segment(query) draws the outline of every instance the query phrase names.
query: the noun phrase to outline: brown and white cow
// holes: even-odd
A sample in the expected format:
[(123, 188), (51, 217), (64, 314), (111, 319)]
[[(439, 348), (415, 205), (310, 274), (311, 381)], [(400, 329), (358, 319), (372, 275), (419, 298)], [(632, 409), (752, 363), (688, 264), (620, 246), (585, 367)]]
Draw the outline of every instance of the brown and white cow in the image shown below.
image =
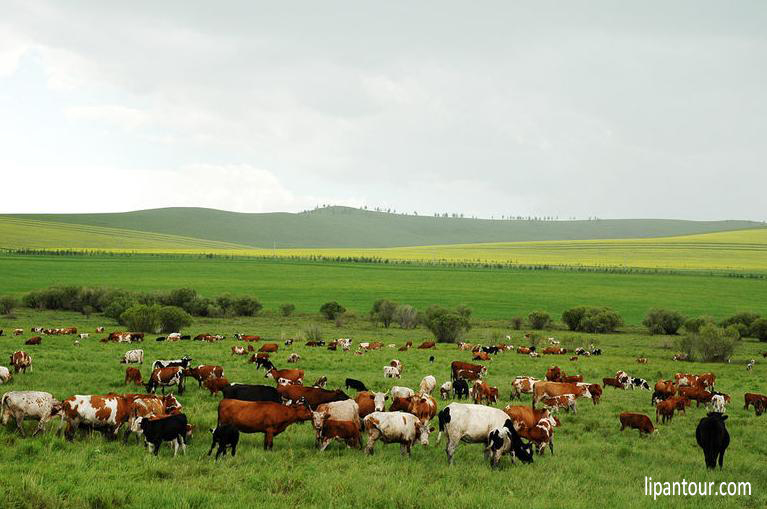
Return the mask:
[(512, 382), (512, 387), (510, 400), (516, 398), (521, 399), (521, 394), (533, 394), (533, 386), (535, 382), (540, 380), (533, 377), (525, 376), (517, 376)]
[(130, 401), (121, 395), (115, 394), (108, 394), (104, 395), (74, 395), (62, 401), (62, 416), (66, 423), (65, 435), (68, 440), (72, 440), (75, 432), (81, 423), (104, 429), (110, 433), (112, 437), (116, 438), (120, 429), (128, 421), (130, 408)]
[(198, 365), (198, 366), (185, 369), (183, 375), (191, 377), (198, 381), (198, 387), (201, 387), (204, 381), (210, 378), (220, 378), (224, 377), (224, 370), (222, 366), (216, 365)]
[(364, 417), (374, 412), (382, 412), (385, 408), (385, 402), (389, 397), (386, 393), (367, 391), (361, 391), (356, 394), (354, 401), (358, 404), (359, 410), (359, 415), (360, 419), (364, 419)]
[(25, 345), (40, 345), (43, 339), (39, 336), (35, 336), (25, 341)]
[(27, 368), (32, 372), (32, 360), (31, 356), (27, 353), (23, 351), (15, 351), (10, 357), (10, 362), (14, 369), (15, 373), (19, 373), (19, 371), (26, 373)]
[(368, 433), (368, 440), (365, 450), (367, 454), (373, 454), (375, 443), (379, 440), (385, 443), (399, 443), (401, 454), (410, 455), (412, 447), (417, 441), (428, 447), (429, 433), (435, 429), (427, 423), (422, 423), (414, 414), (396, 411), (394, 412), (375, 412), (365, 417), (364, 422), (365, 429)]
[(150, 376), (149, 382), (146, 384), (147, 392), (155, 393), (158, 387), (162, 387), (162, 393), (165, 394), (165, 387), (177, 385), (178, 387), (179, 394), (183, 394), (185, 387), (184, 367), (177, 366), (176, 367), (158, 368), (154, 369)]
[(304, 370), (292, 369), (287, 369), (279, 370), (275, 368), (271, 368), (265, 373), (265, 378), (271, 378), (277, 381), (281, 378), (284, 379), (289, 380), (290, 382), (299, 384), (302, 383), (304, 376)]
[(127, 367), (125, 375), (124, 384), (131, 383), (138, 385), (143, 385), (142, 375), (139, 369), (132, 367)]
[(25, 418), (30, 418), (40, 420), (33, 434), (37, 435), (40, 431), (44, 431), (44, 427), (48, 420), (59, 415), (61, 408), (61, 403), (54, 399), (50, 393), (39, 391), (12, 391), (4, 394), (0, 400), (0, 413), (2, 416), (2, 424), (6, 425), (10, 417), (14, 417), (16, 421), (17, 427), (22, 436), (25, 436), (23, 422)]

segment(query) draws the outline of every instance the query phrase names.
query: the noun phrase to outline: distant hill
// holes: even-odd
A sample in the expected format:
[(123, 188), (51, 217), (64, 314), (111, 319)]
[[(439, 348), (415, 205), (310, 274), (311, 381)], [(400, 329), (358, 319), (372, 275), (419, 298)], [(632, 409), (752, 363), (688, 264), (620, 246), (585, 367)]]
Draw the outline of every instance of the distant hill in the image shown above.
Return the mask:
[(497, 220), (401, 215), (342, 207), (328, 207), (305, 213), (242, 213), (200, 208), (163, 208), (120, 213), (80, 214), (30, 214), (1, 216), (10, 218), (73, 224), (185, 237), (191, 239), (266, 248), (289, 248), (340, 248), (347, 247), (368, 248), (499, 242), (665, 237), (765, 227), (763, 223), (748, 221), (697, 221), (654, 219), (620, 219), (564, 221)]

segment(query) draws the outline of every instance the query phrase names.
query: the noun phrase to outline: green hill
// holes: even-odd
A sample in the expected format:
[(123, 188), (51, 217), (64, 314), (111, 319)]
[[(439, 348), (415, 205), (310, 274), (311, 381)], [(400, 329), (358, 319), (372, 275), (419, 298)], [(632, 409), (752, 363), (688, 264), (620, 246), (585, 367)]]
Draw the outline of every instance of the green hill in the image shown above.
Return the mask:
[(747, 221), (698, 221), (651, 219), (630, 219), (563, 221), (498, 220), (401, 215), (342, 207), (328, 207), (305, 213), (241, 213), (199, 208), (164, 208), (121, 213), (81, 214), (44, 214), (10, 215), (6, 217), (148, 232), (257, 247), (304, 247), (354, 247), (363, 248), (498, 242), (664, 237), (763, 227), (763, 223)]

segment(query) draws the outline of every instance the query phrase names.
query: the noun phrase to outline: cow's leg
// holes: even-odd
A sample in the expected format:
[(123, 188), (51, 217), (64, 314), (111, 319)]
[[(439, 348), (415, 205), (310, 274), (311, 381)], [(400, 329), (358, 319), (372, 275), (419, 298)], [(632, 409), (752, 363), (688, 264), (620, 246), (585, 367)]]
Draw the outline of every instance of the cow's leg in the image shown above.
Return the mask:
[(549, 446), (551, 454), (554, 455), (554, 450), (553, 437), (551, 437), (549, 441)]
[(723, 467), (723, 463), (725, 451), (725, 449), (721, 449), (721, 450), (719, 453), (719, 457), (718, 462), (720, 469), (720, 471)]
[(24, 417), (23, 412), (19, 411), (17, 411), (14, 416), (17, 424), (17, 427), (22, 437), (26, 437), (26, 435), (23, 426)]
[(326, 437), (322, 439), (320, 445), (319, 444), (319, 449), (320, 451), (324, 451), (332, 440), (332, 439)]
[(264, 442), (264, 450), (269, 450), (272, 448), (273, 444), (273, 432), (271, 429), (267, 429), (265, 433)]
[(43, 431), (44, 432), (45, 425), (50, 417), (44, 417), (42, 418), (41, 418), (32, 436), (36, 436), (39, 432)]
[(459, 441), (457, 440), (453, 440), (449, 434), (446, 448), (446, 452), (448, 459), (449, 465), (452, 465), (454, 461), (453, 457), (457, 448)]
[(376, 428), (374, 428), (369, 431), (368, 440), (365, 450), (366, 453), (372, 455), (374, 451), (374, 446), (376, 441), (380, 435), (380, 431)]

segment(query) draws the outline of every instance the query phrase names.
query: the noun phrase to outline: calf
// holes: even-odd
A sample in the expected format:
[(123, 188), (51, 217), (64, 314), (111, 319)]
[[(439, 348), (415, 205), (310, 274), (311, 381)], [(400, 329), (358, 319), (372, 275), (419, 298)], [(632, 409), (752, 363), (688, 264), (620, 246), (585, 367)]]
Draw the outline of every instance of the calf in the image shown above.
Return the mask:
[(368, 434), (368, 440), (365, 450), (367, 454), (373, 454), (375, 444), (379, 439), (385, 443), (399, 443), (401, 454), (411, 455), (411, 448), (417, 441), (425, 446), (429, 446), (429, 433), (434, 429), (429, 427), (428, 423), (421, 423), (416, 416), (405, 412), (375, 412), (366, 416), (364, 420), (364, 427)]
[(15, 374), (20, 372), (26, 373), (26, 369), (32, 370), (32, 361), (31, 356), (27, 353), (23, 351), (15, 351), (10, 357), (10, 362), (14, 369)]
[(624, 412), (626, 413), (621, 413), (619, 417), (621, 425), (620, 431), (622, 431), (627, 427), (638, 430), (640, 435), (653, 433), (656, 431), (653, 426), (649, 417), (642, 414)]
[(180, 446), (185, 456), (186, 446), (185, 439), (187, 431), (187, 419), (186, 415), (182, 413), (176, 414), (154, 418), (141, 417), (137, 418), (138, 425), (142, 431), (146, 441), (149, 445), (149, 452), (157, 456), (162, 442), (172, 442), (174, 445), (174, 458)]
[(398, 369), (390, 366), (386, 366), (382, 369), (384, 369), (384, 377), (387, 378), (400, 378), (400, 373)]
[(287, 362), (288, 363), (296, 363), (301, 359), (300, 355), (296, 353), (293, 353), (288, 357)]
[(646, 390), (648, 390), (649, 392), (650, 388), (649, 383), (645, 380), (637, 377), (633, 377), (630, 381), (632, 389), (634, 388), (638, 388)]
[(125, 364), (134, 363), (138, 363), (142, 364), (144, 359), (144, 351), (141, 349), (136, 349), (128, 351), (124, 355), (120, 362)]
[(204, 383), (205, 388), (209, 390), (212, 396), (230, 386), (229, 381), (225, 378), (208, 378)]
[(755, 405), (755, 409), (758, 402), (762, 403), (763, 407), (767, 407), (767, 396), (762, 395), (757, 393), (745, 393), (744, 398), (745, 405), (743, 409), (748, 410), (750, 405)]
[(3, 366), (0, 366), (0, 384), (7, 384), (12, 379), (12, 375), (10, 371), (7, 367)]
[(497, 468), (502, 456), (507, 453), (511, 453), (511, 460), (513, 464), (515, 456), (525, 463), (533, 463), (532, 444), (524, 444), (514, 427), (513, 420), (507, 419), (502, 427), (491, 430), (487, 437), (486, 456), (489, 454), (491, 461), (491, 468)]
[(521, 437), (526, 439), (533, 443), (535, 443), (539, 454), (543, 455), (545, 449), (547, 444), (553, 456), (554, 452), (553, 439), (554, 428), (557, 424), (553, 417), (543, 417), (534, 427), (529, 427), (523, 422), (514, 421), (514, 427)]
[(458, 378), (453, 383), (453, 391), (455, 399), (461, 399), (468, 398), (469, 394), (469, 389), (467, 380)]
[(209, 457), (217, 443), (218, 445), (218, 449), (215, 458), (216, 462), (221, 454), (225, 457), (227, 447), (231, 447), (231, 454), (233, 458), (236, 453), (236, 449), (239, 439), (239, 431), (235, 426), (229, 425), (225, 425), (210, 429), (212, 434), (212, 443), (208, 455)]
[(41, 336), (37, 336), (29, 339), (25, 341), (25, 345), (40, 345), (42, 340)]
[(351, 421), (330, 419), (324, 419), (321, 428), (321, 441), (319, 450), (323, 452), (334, 438), (345, 442), (347, 447), (362, 448), (359, 424)]
[(668, 421), (672, 420), (676, 406), (676, 401), (670, 398), (665, 400), (661, 401), (656, 404), (656, 422), (657, 424), (661, 415), (664, 425)]
[(444, 383), (440, 386), (440, 399), (445, 400), (449, 398), (452, 392), (453, 388), (453, 384), (449, 381)]
[(642, 364), (646, 364), (648, 363), (648, 359), (646, 358), (637, 358), (636, 361), (637, 363)]
[(564, 408), (568, 412), (572, 409), (574, 414), (577, 414), (577, 409), (575, 395), (570, 394), (563, 395), (549, 398), (545, 398), (542, 400), (543, 406), (552, 412), (552, 413), (556, 411), (560, 408)]
[(59, 415), (61, 409), (61, 405), (50, 393), (38, 391), (12, 391), (4, 394), (0, 400), (0, 414), (2, 414), (2, 424), (6, 425), (11, 415), (15, 418), (18, 430), (22, 436), (25, 436), (23, 425), (24, 418), (30, 418), (39, 420), (38, 424), (33, 435), (37, 435), (40, 431), (44, 431), (44, 427), (48, 420)]
[(231, 349), (231, 355), (247, 355), (247, 351), (244, 347), (238, 346), (232, 346)]
[(715, 412), (709, 412), (707, 416), (701, 419), (696, 430), (696, 440), (698, 444), (704, 451), (705, 462), (708, 469), (714, 469), (718, 458), (719, 467), (722, 469), (724, 456), (726, 450), (729, 445), (730, 437), (725, 424), (728, 416)]
[(143, 385), (142, 375), (138, 368), (128, 367), (126, 370), (125, 375), (124, 384), (131, 383), (138, 385)]
[(436, 387), (436, 378), (431, 375), (426, 375), (421, 381), (419, 387), (419, 392), (422, 394), (427, 394), (431, 395), (431, 394)]

